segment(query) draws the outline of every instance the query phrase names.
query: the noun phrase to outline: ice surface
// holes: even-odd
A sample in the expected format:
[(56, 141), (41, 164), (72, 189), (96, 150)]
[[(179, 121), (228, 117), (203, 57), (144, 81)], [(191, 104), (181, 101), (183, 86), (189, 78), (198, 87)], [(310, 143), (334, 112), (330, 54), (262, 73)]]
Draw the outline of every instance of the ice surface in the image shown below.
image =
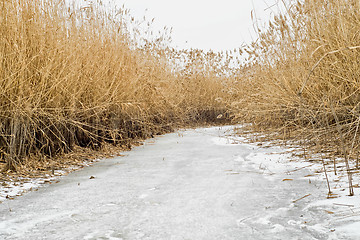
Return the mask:
[[(221, 240), (236, 239), (360, 239), (359, 226), (359, 210), (358, 197), (350, 198), (344, 194), (335, 199), (326, 199), (327, 191), (323, 174), (313, 175), (314, 170), (322, 166), (298, 160), (281, 147), (269, 147), (263, 148), (256, 144), (243, 143), (244, 139), (231, 136), (231, 127), (213, 127), (177, 132), (146, 141), (142, 146), (136, 147), (125, 156), (101, 161), (91, 166), (72, 173), (61, 179), (59, 183), (49, 185), (12, 200), (4, 201), (0, 206), (0, 239), (113, 239), (117, 240), (134, 239), (174, 240), (187, 239)], [(340, 191), (346, 184), (341, 177), (337, 183)]]

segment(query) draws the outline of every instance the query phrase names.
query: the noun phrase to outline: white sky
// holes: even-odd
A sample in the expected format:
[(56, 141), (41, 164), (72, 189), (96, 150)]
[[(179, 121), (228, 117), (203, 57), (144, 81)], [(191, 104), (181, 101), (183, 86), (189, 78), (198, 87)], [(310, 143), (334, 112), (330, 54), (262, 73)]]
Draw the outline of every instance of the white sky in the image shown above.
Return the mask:
[(120, 6), (124, 4), (126, 8), (130, 9), (132, 15), (137, 18), (142, 18), (145, 14), (149, 20), (155, 17), (155, 27), (160, 30), (165, 26), (169, 27), (173, 27), (173, 44), (181, 48), (197, 48), (206, 50), (210, 49), (215, 50), (228, 50), (241, 47), (244, 42), (249, 43), (255, 36), (252, 25), (251, 15), (251, 11), (255, 8), (258, 19), (268, 23), (272, 10), (276, 10), (276, 7), (266, 10), (265, 9), (274, 4), (278, 0), (183, 0), (179, 1), (171, 0), (115, 0), (116, 4)]

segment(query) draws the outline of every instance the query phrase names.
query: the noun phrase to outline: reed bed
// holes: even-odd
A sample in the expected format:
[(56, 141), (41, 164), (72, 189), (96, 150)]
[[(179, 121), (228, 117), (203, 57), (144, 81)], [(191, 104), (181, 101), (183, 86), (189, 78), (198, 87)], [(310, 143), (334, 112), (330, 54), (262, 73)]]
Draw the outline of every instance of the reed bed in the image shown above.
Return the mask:
[[(224, 103), (229, 97), (226, 90), (231, 80), (228, 74), (223, 74), (227, 67), (223, 62), (227, 57), (195, 50), (178, 51), (168, 47), (168, 36), (166, 32), (145, 39), (140, 33), (139, 23), (130, 16), (127, 10), (120, 8), (110, 11), (99, 1), (95, 1), (85, 6), (79, 6), (60, 0), (37, 1), (33, 0), (0, 1), (0, 159), (5, 165), (3, 171), (15, 170), (22, 166), (30, 166), (37, 163), (44, 156), (51, 158), (72, 151), (76, 147), (100, 149), (105, 142), (117, 145), (127, 145), (130, 139), (144, 138), (170, 131), (176, 127), (209, 122), (215, 122), (225, 118), (226, 108)], [(214, 61), (218, 61), (218, 68), (210, 67)]]
[(238, 100), (232, 103), (232, 108), (237, 111), (236, 119), (240, 121), (252, 122), (257, 130), (277, 131), (279, 137), (285, 139), (300, 139), (302, 144), (307, 147), (331, 156), (342, 155), (347, 163), (348, 171), (354, 170), (360, 149), (359, 131), (360, 119), (360, 31), (360, 3), (356, 0), (321, 0), (287, 1), (283, 0), (279, 9), (285, 9), (270, 21), (265, 29), (258, 29), (259, 38), (245, 49), (248, 55), (247, 63), (242, 66), (242, 80), (236, 86), (235, 96)]

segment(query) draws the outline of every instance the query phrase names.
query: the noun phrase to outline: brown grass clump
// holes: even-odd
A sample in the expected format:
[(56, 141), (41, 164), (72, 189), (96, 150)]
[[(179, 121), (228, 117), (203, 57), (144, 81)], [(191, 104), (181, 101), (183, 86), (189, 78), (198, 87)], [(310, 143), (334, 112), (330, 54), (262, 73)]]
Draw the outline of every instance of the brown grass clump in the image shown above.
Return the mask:
[(2, 1), (0, 5), (0, 160), (6, 163), (5, 170), (15, 170), (18, 165), (28, 165), (32, 158), (27, 156), (46, 156), (50, 157), (71, 151), (77, 146), (99, 149), (104, 142), (122, 145), (128, 144), (129, 139), (143, 138), (169, 131), (175, 126), (216, 121), (217, 117), (225, 112), (224, 102), (228, 96), (225, 92), (227, 75), (222, 73), (227, 68), (225, 63), (215, 69), (208, 67), (215, 58), (211, 54), (196, 50), (178, 51), (168, 48), (166, 34), (145, 39), (139, 36), (139, 30), (134, 26), (139, 24), (123, 9), (117, 9), (112, 12), (106, 11), (100, 0), (81, 8), (74, 5), (66, 5), (65, 1), (57, 0), (44, 1), (26, 0)]
[(359, 32), (360, 24), (360, 5), (358, 0), (321, 0), (287, 1), (283, 0), (281, 9), (286, 9), (270, 21), (267, 29), (258, 31), (259, 39), (245, 49), (249, 55), (247, 64), (243, 66), (243, 79), (237, 86), (236, 96), (239, 100), (231, 106), (238, 112), (236, 118), (250, 122), (254, 122), (258, 129), (276, 129), (285, 138), (294, 137), (303, 139), (308, 146), (315, 146), (318, 151), (329, 152), (334, 154), (341, 153), (347, 159), (357, 159), (360, 148), (359, 128), (360, 122), (360, 36)]

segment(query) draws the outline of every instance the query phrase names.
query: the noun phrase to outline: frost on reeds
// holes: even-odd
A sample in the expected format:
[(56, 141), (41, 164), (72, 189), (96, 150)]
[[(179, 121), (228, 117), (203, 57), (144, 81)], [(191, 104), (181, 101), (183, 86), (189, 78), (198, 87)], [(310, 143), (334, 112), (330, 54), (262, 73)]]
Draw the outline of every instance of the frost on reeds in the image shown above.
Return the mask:
[(360, 17), (360, 4), (358, 0), (308, 0), (298, 1), (282, 0), (280, 9), (284, 9), (281, 13), (274, 16), (265, 29), (258, 29), (259, 38), (246, 49), (248, 56), (248, 62), (243, 67), (243, 80), (237, 86), (236, 94), (241, 97), (237, 102), (233, 103), (233, 107), (238, 112), (237, 119), (254, 122), (259, 129), (278, 129), (281, 137), (299, 137), (307, 147), (315, 147), (319, 151), (325, 152), (331, 155), (340, 154), (350, 161), (357, 159), (360, 148), (359, 128), (360, 122)]
[(121, 8), (109, 11), (98, 0), (84, 6), (68, 5), (62, 0), (37, 1), (33, 0), (19, 0), (17, 1), (1, 1), (0, 6), (0, 160), (6, 163), (5, 170), (14, 170), (21, 165), (27, 165), (39, 156), (52, 156), (71, 151), (76, 146), (98, 148), (105, 142), (122, 145), (132, 138), (143, 138), (168, 131), (177, 126), (217, 120), (226, 111), (224, 102), (229, 97), (225, 89), (229, 87), (229, 73), (224, 73), (229, 69), (227, 57), (210, 52), (206, 53), (198, 50), (177, 51), (168, 47), (168, 32), (156, 35), (147, 32), (148, 38), (144, 37), (140, 26), (146, 24), (133, 19), (127, 10)]

